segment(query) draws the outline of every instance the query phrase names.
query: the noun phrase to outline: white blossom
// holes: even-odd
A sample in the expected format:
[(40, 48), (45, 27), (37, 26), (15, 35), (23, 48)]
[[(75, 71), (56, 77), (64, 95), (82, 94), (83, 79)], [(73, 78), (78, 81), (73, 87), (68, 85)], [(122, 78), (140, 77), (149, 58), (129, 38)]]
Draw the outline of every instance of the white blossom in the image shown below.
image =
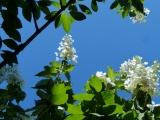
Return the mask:
[[(132, 21), (132, 23), (145, 23), (146, 22), (145, 18), (149, 15), (150, 11), (148, 8), (144, 8), (144, 14), (140, 12), (135, 12), (136, 15), (134, 17), (130, 17), (130, 18)], [(131, 11), (133, 11), (132, 9)]]
[(61, 39), (63, 40), (59, 43), (60, 45), (58, 48), (58, 49), (60, 53), (58, 55), (58, 52), (55, 52), (56, 57), (56, 61), (57, 61), (61, 60), (66, 59), (73, 62), (77, 63), (77, 60), (78, 56), (76, 54), (76, 50), (72, 45), (74, 41), (75, 40), (73, 40), (71, 35), (66, 35)]
[(24, 87), (24, 81), (22, 76), (18, 70), (18, 66), (17, 65), (13, 65), (13, 67), (7, 65), (3, 67), (0, 69), (0, 83), (4, 82), (5, 81), (9, 84), (14, 84), (12, 85), (18, 84), (22, 87)]
[(108, 83), (112, 85), (114, 88), (115, 84), (114, 83), (110, 78), (106, 77), (106, 73), (104, 73), (101, 71), (97, 71), (96, 76), (103, 79)]
[(158, 61), (154, 61), (154, 64), (151, 66), (145, 66), (149, 63), (145, 62), (143, 64), (142, 59), (142, 57), (138, 56), (134, 56), (132, 60), (125, 61), (122, 65), (121, 63), (120, 71), (123, 75), (124, 72), (127, 76), (127, 80), (124, 81), (125, 89), (132, 92), (135, 88), (136, 90), (137, 85), (140, 85), (142, 90), (147, 92), (152, 96), (156, 95), (156, 94), (158, 91), (158, 82), (159, 78), (158, 71), (160, 67)]

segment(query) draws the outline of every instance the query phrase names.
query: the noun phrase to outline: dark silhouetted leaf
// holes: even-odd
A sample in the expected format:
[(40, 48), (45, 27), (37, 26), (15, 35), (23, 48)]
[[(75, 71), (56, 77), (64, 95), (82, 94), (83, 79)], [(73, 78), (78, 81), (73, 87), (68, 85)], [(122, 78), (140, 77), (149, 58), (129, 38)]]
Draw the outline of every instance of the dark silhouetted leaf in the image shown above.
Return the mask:
[(7, 40), (3, 40), (3, 43), (8, 47), (11, 49), (15, 50), (18, 46), (16, 42), (14, 40), (10, 39), (5, 39)]
[(98, 6), (96, 0), (92, 0), (91, 5), (92, 10), (96, 12), (98, 11)]
[(120, 1), (116, 0), (111, 4), (110, 9), (113, 9), (117, 8), (118, 4), (119, 6), (119, 2)]
[(83, 12), (87, 14), (92, 14), (91, 10), (86, 6), (82, 4), (79, 4), (79, 6), (82, 11)]
[(18, 40), (16, 41), (21, 42), (21, 36), (19, 32), (17, 31), (19, 30), (13, 29), (7, 29), (3, 28), (7, 35), (15, 40)]
[(31, 22), (32, 16), (31, 9), (28, 3), (24, 3), (26, 4), (23, 4), (22, 11), (23, 16), (27, 21)]
[(74, 19), (78, 21), (82, 21), (82, 20), (86, 19), (86, 17), (83, 13), (74, 11), (71, 11), (70, 14)]
[[(8, 57), (9, 59), (11, 55), (12, 57), (13, 53), (11, 51), (3, 50), (3, 53), (1, 55), (4, 60), (8, 59)], [(18, 61), (16, 56), (14, 57), (11, 59), (10, 58), (10, 62), (9, 60), (7, 64), (11, 66), (12, 66), (13, 62), (14, 63), (18, 64)]]

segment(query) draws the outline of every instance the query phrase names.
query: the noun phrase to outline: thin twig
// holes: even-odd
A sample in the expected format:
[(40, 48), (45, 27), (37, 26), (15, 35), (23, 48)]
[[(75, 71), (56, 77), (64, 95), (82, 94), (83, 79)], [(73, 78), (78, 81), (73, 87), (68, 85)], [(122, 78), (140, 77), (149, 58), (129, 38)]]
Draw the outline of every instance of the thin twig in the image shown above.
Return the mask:
[(53, 16), (40, 28), (29, 37), (26, 41), (26, 42), (18, 46), (16, 50), (14, 51), (12, 55), (5, 59), (0, 63), (0, 69), (4, 66), (9, 62), (13, 60), (15, 57), (16, 56), (25, 48), (27, 47), (25, 46), (28, 46), (30, 42), (32, 42), (36, 36), (37, 36), (51, 23), (55, 20), (58, 15), (62, 12), (70, 5), (76, 1), (74, 0), (70, 0), (65, 6), (61, 7), (61, 9)]
[(33, 0), (29, 3), (31, 4), (31, 9), (33, 17), (34, 23), (36, 30), (40, 29), (38, 27), (37, 21), (35, 15), (36, 11), (33, 6), (35, 5), (33, 4), (37, 4), (33, 2), (35, 1)]

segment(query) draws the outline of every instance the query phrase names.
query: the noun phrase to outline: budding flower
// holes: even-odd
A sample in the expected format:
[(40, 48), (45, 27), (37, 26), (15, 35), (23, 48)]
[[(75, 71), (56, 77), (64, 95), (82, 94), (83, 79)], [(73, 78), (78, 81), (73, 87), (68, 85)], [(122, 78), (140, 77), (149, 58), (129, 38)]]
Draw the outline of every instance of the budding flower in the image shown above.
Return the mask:
[[(135, 12), (136, 15), (134, 17), (130, 17), (131, 20), (132, 18), (132, 23), (146, 23), (146, 22), (145, 18), (149, 15), (150, 11), (148, 8), (144, 8), (144, 14), (140, 12)], [(132, 9), (131, 12), (133, 11)]]
[(66, 37), (65, 35), (60, 43), (59, 42), (60, 46), (58, 48), (59, 52), (60, 50), (60, 54), (57, 52), (55, 52), (56, 57), (56, 61), (63, 60), (67, 60), (71, 61), (75, 63), (77, 63), (77, 60), (78, 56), (76, 54), (76, 50), (72, 45), (74, 41), (75, 40), (73, 40), (71, 35), (66, 35)]
[(160, 67), (160, 63), (159, 65), (158, 61), (154, 61), (154, 64), (151, 66), (145, 66), (149, 63), (145, 62), (143, 64), (142, 59), (142, 57), (138, 56), (134, 56), (132, 60), (125, 61), (122, 65), (121, 63), (120, 71), (123, 75), (124, 72), (127, 76), (127, 80), (124, 81), (125, 89), (132, 92), (137, 88), (137, 85), (140, 85), (142, 90), (149, 93), (151, 96), (155, 96), (157, 94), (158, 90), (158, 83), (159, 77), (158, 72)]

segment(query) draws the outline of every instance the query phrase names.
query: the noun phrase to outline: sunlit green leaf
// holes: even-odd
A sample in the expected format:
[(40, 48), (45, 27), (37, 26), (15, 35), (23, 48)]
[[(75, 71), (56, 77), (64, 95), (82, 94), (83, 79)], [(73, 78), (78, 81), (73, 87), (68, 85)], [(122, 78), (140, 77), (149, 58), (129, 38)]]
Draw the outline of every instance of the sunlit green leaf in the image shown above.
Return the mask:
[(65, 72), (63, 73), (70, 72), (74, 69), (74, 65), (70, 64), (65, 66), (64, 67), (62, 71)]
[(83, 101), (84, 100), (88, 101), (93, 100), (91, 99), (95, 96), (93, 94), (83, 93), (79, 93), (81, 94), (77, 94), (73, 95), (74, 100), (78, 100)]
[(61, 92), (62, 93), (55, 94), (51, 93), (53, 94), (50, 100), (50, 102), (54, 105), (60, 105), (65, 104), (68, 100), (68, 94)]
[(90, 80), (89, 78), (89, 84), (94, 88), (96, 88), (94, 89), (98, 92), (100, 92), (102, 88), (102, 84), (100, 80), (97, 76), (93, 76)]
[(59, 2), (53, 1), (52, 2), (52, 3), (55, 7), (60, 8), (61, 8), (61, 6)]
[(79, 105), (67, 104), (67, 112), (71, 114), (83, 114), (83, 112), (81, 108), (81, 105), (77, 104)]
[(109, 66), (108, 67), (108, 76), (111, 80), (115, 80), (115, 73), (113, 69)]
[(105, 103), (108, 104), (113, 104), (114, 102), (114, 93), (113, 95), (112, 91), (102, 91), (101, 94)]
[(51, 92), (53, 94), (66, 93), (66, 89), (64, 83), (60, 83), (62, 84), (57, 84), (52, 87)]
[(69, 33), (71, 26), (71, 22), (66, 12), (64, 12), (63, 14), (62, 12), (61, 18), (63, 27), (66, 33)]

